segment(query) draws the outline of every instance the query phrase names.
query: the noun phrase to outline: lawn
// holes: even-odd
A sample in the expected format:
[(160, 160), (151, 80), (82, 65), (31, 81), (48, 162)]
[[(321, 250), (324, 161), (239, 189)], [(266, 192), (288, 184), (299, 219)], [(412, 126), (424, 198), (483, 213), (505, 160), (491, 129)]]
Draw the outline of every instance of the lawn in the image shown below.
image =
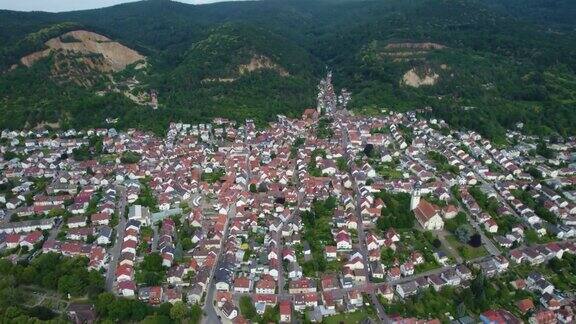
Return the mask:
[(386, 165), (381, 165), (376, 167), (376, 169), (379, 175), (385, 179), (393, 180), (398, 179), (403, 179), (403, 172), (394, 168), (390, 167)]
[(115, 163), (115, 161), (118, 156), (117, 154), (102, 154), (98, 159), (98, 160), (100, 164)]
[(451, 245), (456, 249), (462, 258), (466, 260), (470, 260), (485, 256), (489, 255), (488, 254), (487, 250), (482, 246), (475, 248), (467, 244), (461, 243), (454, 235), (450, 235), (446, 237), (446, 238)]
[(323, 319), (323, 323), (328, 324), (352, 323), (359, 323), (363, 320), (369, 317), (364, 311), (357, 311), (355, 312), (349, 313), (339, 314), (332, 316), (326, 317)]
[(416, 274), (429, 271), (440, 267), (440, 265), (435, 261), (430, 261), (415, 266), (415, 274)]

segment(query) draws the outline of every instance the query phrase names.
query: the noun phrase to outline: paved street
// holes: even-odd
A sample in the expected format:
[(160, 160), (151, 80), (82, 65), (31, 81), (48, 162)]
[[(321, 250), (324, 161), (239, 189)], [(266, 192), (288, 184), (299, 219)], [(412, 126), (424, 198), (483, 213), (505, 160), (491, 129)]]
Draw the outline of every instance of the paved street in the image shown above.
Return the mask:
[(118, 262), (120, 256), (121, 248), (124, 237), (124, 231), (126, 224), (126, 219), (124, 213), (127, 202), (126, 197), (126, 189), (121, 186), (117, 186), (118, 199), (118, 203), (116, 211), (119, 220), (117, 226), (115, 227), (116, 237), (113, 247), (110, 250), (110, 260), (107, 271), (106, 276), (106, 291), (113, 291), (115, 279), (115, 273)]
[(214, 299), (216, 290), (215, 285), (213, 281), (214, 277), (214, 272), (218, 267), (221, 261), (222, 252), (224, 249), (224, 245), (229, 234), (229, 228), (230, 220), (234, 218), (236, 214), (236, 206), (233, 202), (228, 209), (227, 221), (224, 227), (224, 234), (220, 243), (220, 249), (218, 249), (217, 261), (211, 272), (207, 285), (208, 289), (206, 294), (205, 303), (203, 308), (204, 312), (204, 316), (202, 320), (202, 323), (210, 324), (215, 323), (219, 323), (218, 314), (214, 307)]
[[(349, 171), (349, 175), (352, 180), (355, 199), (355, 210), (358, 226), (358, 251), (362, 254), (365, 272), (365, 282), (370, 283), (370, 275), (368, 257), (363, 219), (361, 214), (360, 201), (361, 197), (358, 185), (353, 175)], [(390, 323), (391, 321), (388, 317), (383, 307), (379, 301), (373, 289), (369, 289), (370, 298), (379, 318), (379, 320), (385, 323)], [(347, 131), (342, 131), (342, 145), (345, 157), (349, 164), (353, 162), (346, 149), (349, 141)]]

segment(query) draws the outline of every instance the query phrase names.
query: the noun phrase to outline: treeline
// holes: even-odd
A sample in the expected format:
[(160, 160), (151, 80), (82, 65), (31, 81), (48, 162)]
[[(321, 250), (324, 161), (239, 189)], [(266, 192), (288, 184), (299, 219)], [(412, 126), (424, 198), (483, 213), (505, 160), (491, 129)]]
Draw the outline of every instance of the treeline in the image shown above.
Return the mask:
[[(182, 302), (178, 302), (173, 305), (169, 303), (162, 304), (158, 307), (153, 307), (136, 299), (119, 298), (110, 293), (104, 291), (104, 277), (100, 272), (87, 270), (88, 259), (84, 257), (69, 258), (58, 254), (49, 253), (40, 255), (29, 263), (25, 262), (16, 264), (4, 259), (0, 259), (0, 322), (5, 323), (70, 323), (63, 312), (62, 316), (49, 309), (39, 305), (33, 306), (35, 300), (41, 300), (43, 294), (51, 295), (57, 293), (55, 298), (67, 299), (69, 295), (74, 298), (81, 298), (94, 305), (100, 321), (123, 322), (166, 323), (183, 321), (189, 323), (199, 323), (202, 313), (200, 306), (196, 305), (189, 307)], [(152, 258), (143, 262), (143, 268), (147, 271), (157, 271), (157, 260)], [(33, 291), (37, 292), (32, 299)]]
[(200, 306), (196, 304), (191, 307), (186, 306), (183, 302), (177, 302), (173, 305), (166, 302), (157, 307), (153, 307), (141, 301), (134, 299), (117, 298), (112, 293), (102, 293), (95, 299), (94, 303), (97, 313), (101, 320), (108, 320), (114, 322), (118, 322), (165, 323), (182, 322), (195, 324), (200, 322), (202, 315), (202, 310)]
[[(576, 63), (574, 30), (574, 23), (565, 19), (575, 8), (568, 2), (557, 3), (554, 8), (537, 5), (534, 0), (520, 11), (518, 1), (510, 4), (503, 0), (491, 0), (489, 6), (480, 2), (421, 0), (408, 2), (388, 1), (314, 1), (293, 0), (258, 3), (239, 2), (201, 6), (194, 6), (166, 1), (145, 1), (97, 10), (58, 14), (1, 12), (0, 16), (0, 67), (14, 63), (14, 57), (3, 58), (1, 54), (11, 52), (21, 39), (33, 40), (31, 48), (35, 48), (54, 31), (67, 31), (67, 21), (83, 25), (136, 49), (149, 57), (150, 66), (146, 73), (140, 72), (140, 91), (158, 91), (160, 108), (155, 111), (146, 106), (138, 106), (118, 92), (97, 97), (95, 89), (87, 89), (51, 77), (51, 59), (30, 68), (20, 68), (0, 76), (0, 128), (17, 128), (58, 121), (63, 128), (105, 127), (106, 117), (119, 118), (117, 128), (135, 127), (164, 134), (170, 122), (205, 122), (216, 116), (239, 120), (253, 118), (260, 126), (280, 115), (297, 116), (306, 108), (314, 106), (317, 82), (328, 66), (333, 70), (336, 88), (345, 87), (353, 92), (351, 108), (361, 110), (387, 108), (401, 111), (429, 106), (433, 108), (431, 116), (442, 118), (455, 127), (472, 129), (497, 142), (505, 142), (505, 131), (521, 123), (525, 132), (541, 136), (556, 134), (564, 137), (576, 134), (576, 113), (572, 107), (576, 101)], [(432, 42), (447, 46), (443, 49), (410, 54), (402, 61), (392, 58), (388, 44)], [(428, 72), (439, 75), (434, 86), (409, 87), (401, 83), (404, 73), (413, 68), (420, 74)], [(239, 67), (258, 55), (264, 55), (278, 67), (241, 74)], [(535, 16), (538, 10), (563, 19), (561, 24), (554, 20)], [(512, 10), (517, 19), (507, 16)]]
[(312, 255), (312, 260), (302, 263), (303, 272), (307, 275), (312, 275), (317, 272), (321, 273), (327, 270), (327, 262), (324, 255), (324, 247), (330, 245), (334, 245), (334, 240), (331, 229), (332, 216), (337, 205), (337, 201), (335, 197), (330, 197), (325, 200), (314, 201), (311, 211), (306, 211), (302, 213), (302, 220), (304, 225), (304, 229), (302, 237), (304, 241), (308, 242)]
[(5, 276), (12, 277), (16, 285), (32, 285), (55, 291), (65, 295), (69, 294), (76, 297), (89, 296), (93, 297), (103, 291), (104, 281), (102, 276), (98, 271), (87, 271), (88, 262), (88, 258), (68, 258), (58, 254), (50, 253), (42, 254), (34, 259), (28, 264), (12, 264), (5, 260), (0, 260), (0, 272)]
[(21, 323), (41, 321), (49, 321), (53, 323), (68, 322), (51, 310), (39, 305), (33, 306), (33, 301), (42, 297), (40, 292), (35, 299), (31, 298), (32, 291), (54, 291), (64, 296), (95, 298), (104, 289), (104, 278), (99, 272), (87, 270), (88, 262), (87, 258), (67, 258), (57, 254), (42, 254), (29, 263), (14, 264), (4, 259), (0, 259), (0, 322), (16, 322)]
[(413, 227), (415, 219), (413, 212), (410, 209), (410, 195), (405, 193), (398, 193), (396, 194), (388, 192), (382, 191), (375, 194), (375, 197), (382, 199), (386, 207), (382, 208), (381, 215), (377, 221), (377, 228), (384, 231), (390, 228), (403, 229), (409, 229)]

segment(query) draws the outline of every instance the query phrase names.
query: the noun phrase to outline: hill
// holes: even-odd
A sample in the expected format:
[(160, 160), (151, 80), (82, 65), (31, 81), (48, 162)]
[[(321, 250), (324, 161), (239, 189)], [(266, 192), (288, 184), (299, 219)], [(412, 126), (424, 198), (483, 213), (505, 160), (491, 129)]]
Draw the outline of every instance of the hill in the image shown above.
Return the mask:
[[(492, 138), (502, 139), (505, 129), (523, 121), (526, 131), (537, 134), (575, 135), (576, 51), (575, 23), (568, 18), (574, 7), (573, 2), (561, 0), (500, 0), (478, 1), (450, 0), (388, 0), (244, 1), (195, 6), (164, 0), (149, 0), (100, 9), (56, 14), (0, 11), (0, 95), (0, 127), (32, 126), (44, 122), (59, 122), (61, 127), (84, 127), (103, 126), (107, 117), (119, 117), (118, 127), (136, 126), (162, 132), (170, 121), (203, 121), (215, 116), (243, 119), (249, 117), (262, 124), (280, 113), (294, 116), (315, 103), (315, 85), (328, 67), (334, 71), (336, 85), (353, 91), (351, 107), (367, 112), (386, 108), (399, 110), (430, 106), (434, 114), (457, 126), (473, 128)], [(63, 78), (54, 78), (53, 66), (60, 58), (52, 52), (28, 67), (11, 68), (27, 55), (46, 50), (46, 41), (76, 30), (83, 30), (100, 35), (146, 58), (146, 68), (135, 69), (135, 64), (112, 70), (88, 69), (91, 83), (63, 82)], [(150, 93), (158, 93), (159, 110), (149, 109)], [(67, 73), (69, 81), (79, 80), (73, 73)], [(72, 55), (64, 61), (77, 62)]]

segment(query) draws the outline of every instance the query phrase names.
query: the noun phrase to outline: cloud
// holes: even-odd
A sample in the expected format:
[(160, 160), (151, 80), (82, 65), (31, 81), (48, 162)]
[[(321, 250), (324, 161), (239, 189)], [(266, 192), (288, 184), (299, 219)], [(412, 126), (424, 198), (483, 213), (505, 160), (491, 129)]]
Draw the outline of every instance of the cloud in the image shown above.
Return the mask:
[[(89, 9), (100, 8), (128, 2), (133, 2), (138, 0), (0, 0), (0, 9), (4, 9), (22, 11), (40, 11), (57, 12)], [(180, 0), (179, 2), (194, 4), (203, 4), (224, 1), (237, 1), (235, 0)]]

